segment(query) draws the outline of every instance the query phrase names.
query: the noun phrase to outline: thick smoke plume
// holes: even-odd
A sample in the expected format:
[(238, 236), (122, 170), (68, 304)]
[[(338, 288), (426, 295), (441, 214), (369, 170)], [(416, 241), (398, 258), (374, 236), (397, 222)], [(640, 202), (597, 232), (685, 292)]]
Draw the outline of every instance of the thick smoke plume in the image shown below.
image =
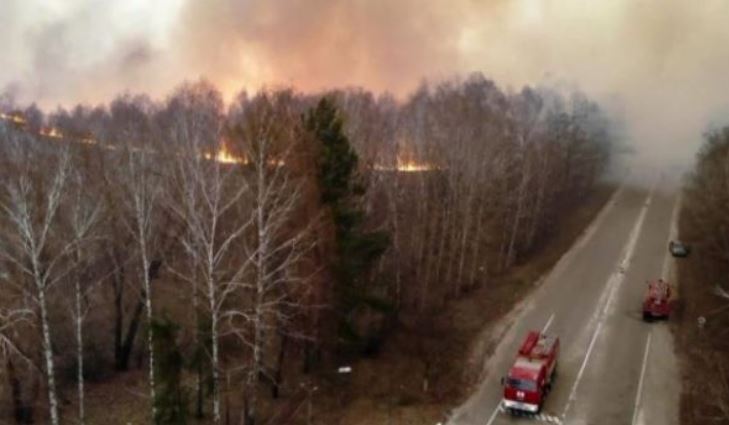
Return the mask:
[(98, 1), (4, 0), (0, 5), (0, 41), (6, 49), (0, 59), (0, 84), (23, 102), (38, 101), (44, 106), (103, 101), (123, 90), (144, 91), (161, 96), (182, 80), (205, 76), (219, 86), (230, 99), (241, 88), (253, 91), (264, 85), (292, 85), (303, 90), (320, 90), (328, 87), (354, 85), (405, 96), (425, 79), (434, 81), (479, 70), (502, 85), (516, 89), (525, 84), (549, 84), (580, 88), (626, 119), (629, 137), (643, 157), (661, 163), (687, 161), (695, 151), (707, 126), (722, 124), (729, 113), (729, 92), (725, 88), (729, 74), (729, 3), (723, 0), (618, 0), (594, 2), (579, 0), (400, 0), (218, 0)]

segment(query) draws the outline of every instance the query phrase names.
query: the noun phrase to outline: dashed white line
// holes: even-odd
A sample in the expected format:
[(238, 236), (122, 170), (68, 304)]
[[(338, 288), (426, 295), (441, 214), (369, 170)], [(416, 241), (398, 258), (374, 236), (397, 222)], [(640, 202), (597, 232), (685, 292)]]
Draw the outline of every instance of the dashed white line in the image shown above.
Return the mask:
[[(574, 248), (579, 248), (590, 239), (597, 228), (599, 224), (615, 204), (617, 199), (624, 189), (624, 185), (622, 185), (613, 195), (596, 219), (583, 235)], [(651, 202), (653, 191), (652, 189), (643, 207), (639, 218), (631, 233), (626, 256), (620, 264), (621, 270), (629, 264), (637, 239), (640, 229), (644, 220), (647, 209)], [(595, 332), (589, 345), (587, 354), (580, 369), (577, 379), (572, 388), (572, 393), (576, 391), (577, 385), (584, 370), (595, 342), (602, 326), (602, 319), (598, 324)], [(500, 400), (485, 425), (491, 425), (503, 408)], [(570, 394), (570, 399), (561, 417), (556, 417), (560, 424), (566, 414), (572, 401), (575, 397), (574, 394)], [(543, 327), (542, 333), (546, 332), (550, 327), (555, 315), (553, 313)], [(556, 269), (565, 262), (565, 258), (575, 249), (571, 249), (569, 253), (563, 257), (560, 261), (553, 269)], [(608, 301), (600, 315), (604, 316), (610, 303)], [(608, 300), (612, 299), (615, 291), (611, 288), (609, 295)], [(622, 276), (624, 272), (620, 271), (617, 273)], [(610, 276), (612, 281), (614, 276)]]
[(577, 375), (575, 382), (574, 382), (566, 405), (561, 416), (565, 418), (573, 401), (576, 399), (576, 391), (585, 369), (598, 336), (600, 332), (603, 325), (603, 321), (600, 321), (597, 326), (594, 332), (587, 351)]
[[(557, 416), (541, 413), (515, 412), (511, 414), (518, 417), (527, 418), (537, 421), (555, 424), (562, 425), (562, 420)], [(501, 404), (498, 409), (500, 413), (507, 413), (506, 409)]]
[(646, 342), (641, 371), (638, 388), (637, 390), (632, 421), (632, 425), (636, 425), (641, 401), (647, 361), (650, 349), (651, 339), (651, 333), (649, 333)]
[(639, 216), (631, 231), (628, 241), (624, 250), (624, 254), (617, 271), (611, 275), (608, 281), (609, 293), (607, 300), (599, 311), (598, 322), (589, 344), (588, 348), (578, 373), (572, 387), (566, 404), (561, 416), (564, 420), (572, 404), (576, 399), (578, 387), (587, 364), (589, 360), (596, 341), (600, 333), (618, 288), (624, 279), (625, 273), (630, 265), (645, 218), (653, 197), (654, 187), (651, 190), (641, 209)]
[(550, 326), (555, 316), (554, 312), (550, 317), (547, 322), (544, 326), (541, 332), (542, 334), (546, 333)]
[(593, 237), (597, 230), (615, 206), (619, 197), (620, 197), (625, 190), (626, 184), (624, 180), (616, 191), (612, 195), (606, 204), (588, 227), (569, 250), (560, 259), (550, 272), (550, 275), (559, 273), (569, 264), (572, 259)]
[(487, 422), (487, 425), (491, 425), (495, 419), (497, 415), (501, 410), (501, 402), (499, 402), (499, 403), (495, 409), (494, 410), (491, 416)]

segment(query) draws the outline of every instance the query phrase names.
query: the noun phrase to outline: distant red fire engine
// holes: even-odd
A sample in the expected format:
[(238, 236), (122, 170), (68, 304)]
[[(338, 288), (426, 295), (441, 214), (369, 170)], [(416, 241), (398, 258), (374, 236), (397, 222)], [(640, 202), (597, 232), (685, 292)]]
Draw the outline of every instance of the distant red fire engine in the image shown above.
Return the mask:
[(661, 278), (653, 281), (649, 281), (647, 290), (643, 302), (643, 319), (646, 321), (650, 321), (656, 318), (668, 318), (671, 310), (671, 289), (669, 284)]

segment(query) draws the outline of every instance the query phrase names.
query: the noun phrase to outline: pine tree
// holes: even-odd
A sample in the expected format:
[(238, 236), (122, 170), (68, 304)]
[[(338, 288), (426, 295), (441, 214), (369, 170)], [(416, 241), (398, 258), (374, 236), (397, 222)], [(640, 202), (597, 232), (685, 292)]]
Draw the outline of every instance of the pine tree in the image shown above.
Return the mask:
[(177, 341), (179, 326), (168, 318), (152, 320), (152, 330), (155, 336), (154, 345), (155, 352), (158, 361), (155, 365), (157, 378), (157, 390), (155, 404), (155, 423), (159, 425), (184, 425), (187, 421), (187, 395), (181, 383), (182, 373), (184, 365), (184, 359)]
[(329, 208), (335, 232), (335, 259), (331, 267), (335, 280), (336, 310), (340, 315), (340, 336), (365, 348), (370, 342), (362, 340), (365, 335), (360, 335), (353, 323), (358, 309), (367, 308), (382, 310), (386, 308), (387, 303), (382, 300), (375, 291), (376, 287), (370, 278), (370, 272), (373, 266), (385, 251), (389, 243), (389, 236), (383, 232), (368, 232), (363, 229), (365, 214), (360, 202), (366, 190), (357, 172), (358, 157), (343, 130), (343, 122), (333, 101), (325, 96), (305, 117), (305, 128), (311, 133), (318, 144), (318, 182), (322, 205)]

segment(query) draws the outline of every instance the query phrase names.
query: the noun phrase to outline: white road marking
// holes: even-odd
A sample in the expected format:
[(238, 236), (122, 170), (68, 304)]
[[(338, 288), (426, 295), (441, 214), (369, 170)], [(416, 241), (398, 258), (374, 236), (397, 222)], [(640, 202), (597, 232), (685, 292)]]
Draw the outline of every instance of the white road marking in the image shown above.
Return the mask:
[(541, 332), (542, 334), (546, 333), (550, 326), (555, 316), (554, 312), (550, 317), (547, 322), (544, 326)]
[[(544, 422), (561, 425), (563, 420), (558, 416), (542, 413), (535, 413), (521, 412), (517, 411), (511, 415), (534, 420)], [(498, 412), (505, 414), (508, 413), (503, 405), (499, 405)]]
[(598, 324), (594, 332), (591, 340), (586, 354), (584, 358), (575, 381), (572, 388), (566, 405), (561, 416), (565, 418), (573, 401), (576, 399), (576, 391), (585, 369), (591, 354), (592, 350), (603, 325), (602, 319)]
[[(617, 203), (617, 199), (621, 196), (625, 189), (625, 182), (623, 182), (617, 190), (613, 194), (601, 211), (575, 244), (558, 262), (553, 268), (550, 274), (555, 272), (565, 266), (570, 260), (574, 254), (578, 251), (591, 239), (607, 216)], [(502, 404), (500, 400), (486, 424), (491, 425), (502, 408)], [(553, 314), (545, 325), (543, 332), (550, 326), (554, 315)]]
[(574, 383), (571, 389), (569, 397), (561, 416), (564, 419), (577, 396), (577, 390), (587, 364), (589, 360), (596, 341), (607, 318), (609, 309), (613, 303), (617, 290), (623, 281), (626, 273), (630, 265), (645, 218), (648, 209), (651, 204), (652, 199), (655, 188), (655, 185), (651, 190), (641, 209), (639, 216), (630, 233), (628, 241), (624, 249), (624, 254), (617, 271), (612, 274), (609, 279), (607, 285), (610, 288), (608, 298), (599, 313), (597, 325), (593, 334), (586, 353)]
[(632, 421), (632, 425), (636, 425), (638, 416), (639, 408), (641, 403), (642, 393), (648, 356), (650, 351), (651, 337), (653, 335), (649, 332), (647, 339), (643, 358), (643, 362), (640, 375), (638, 388), (637, 390)]
[[(578, 240), (562, 258), (558, 262), (549, 273), (555, 273), (560, 269), (566, 266), (571, 259), (593, 236), (602, 223), (616, 204), (618, 199), (625, 190), (625, 181), (623, 181), (618, 189), (612, 195), (606, 204), (584, 233), (580, 236)], [(485, 425), (491, 425), (502, 408), (503, 408), (501, 400), (500, 400)], [(551, 323), (551, 318), (544, 327), (545, 331)], [(448, 423), (453, 423), (451, 418)], [(561, 419), (557, 418), (560, 421), (556, 423), (561, 423)]]
[(494, 410), (491, 416), (487, 422), (487, 425), (491, 425), (495, 419), (498, 413), (500, 413), (502, 410), (502, 405), (500, 401), (499, 403), (495, 409)]
[(568, 265), (574, 255), (582, 249), (592, 238), (598, 229), (617, 203), (617, 200), (625, 190), (626, 184), (624, 180), (619, 187), (612, 195), (606, 204), (588, 227), (568, 251), (560, 259), (549, 272), (550, 275), (558, 273)]

